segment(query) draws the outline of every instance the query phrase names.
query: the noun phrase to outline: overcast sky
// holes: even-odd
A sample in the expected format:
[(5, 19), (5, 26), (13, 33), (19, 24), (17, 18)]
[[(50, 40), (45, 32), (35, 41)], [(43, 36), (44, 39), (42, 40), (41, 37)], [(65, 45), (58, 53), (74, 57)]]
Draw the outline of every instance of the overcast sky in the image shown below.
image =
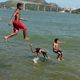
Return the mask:
[[(80, 8), (80, 0), (46, 0), (47, 2), (51, 2), (56, 3), (61, 7), (66, 7), (69, 8), (67, 7), (76, 8)], [(4, 2), (8, 0), (0, 0), (0, 2)]]
[(6, 0), (0, 0), (0, 2), (4, 2), (8, 0)]
[(64, 7), (69, 7), (76, 8), (80, 8), (80, 0), (47, 0), (45, 1), (57, 3), (59, 6)]

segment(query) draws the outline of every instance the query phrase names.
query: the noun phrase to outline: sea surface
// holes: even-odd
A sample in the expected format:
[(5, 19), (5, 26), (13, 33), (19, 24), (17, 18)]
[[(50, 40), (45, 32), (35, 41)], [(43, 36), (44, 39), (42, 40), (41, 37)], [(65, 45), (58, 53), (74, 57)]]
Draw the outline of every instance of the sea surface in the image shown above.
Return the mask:
[[(44, 12), (26, 11), (22, 11), (21, 17), (27, 20), (27, 22), (23, 22), (24, 24), (27, 28), (27, 32), (30, 37), (30, 41), (25, 41), (23, 38), (23, 36), (22, 31), (19, 31), (19, 34), (12, 38), (7, 42), (4, 42), (4, 36), (8, 35), (9, 34), (13, 31), (13, 26), (8, 26), (8, 23), (11, 16), (14, 10), (4, 9), (0, 9), (0, 17), (2, 17), (2, 21), (0, 21), (0, 80), (80, 80), (80, 14), (59, 13), (55, 12)], [(34, 54), (31, 51), (29, 46), (30, 42), (36, 49), (36, 47), (40, 47), (45, 48), (47, 52), (50, 57), (50, 60), (46, 61), (45, 62), (42, 54), (41, 57), (37, 64), (34, 64), (32, 60), (34, 58)], [(57, 61), (56, 56), (57, 56), (52, 50), (53, 41), (55, 38), (59, 38), (59, 40), (64, 42), (64, 44), (60, 44), (60, 48), (63, 50), (64, 54), (64, 61)]]

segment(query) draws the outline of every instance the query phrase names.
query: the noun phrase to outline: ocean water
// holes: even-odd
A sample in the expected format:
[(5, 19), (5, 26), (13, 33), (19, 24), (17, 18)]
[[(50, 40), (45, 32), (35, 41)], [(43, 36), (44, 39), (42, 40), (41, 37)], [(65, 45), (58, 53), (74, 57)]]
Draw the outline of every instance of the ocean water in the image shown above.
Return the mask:
[[(9, 27), (8, 24), (10, 17), (13, 12), (13, 10), (5, 10), (0, 9), (0, 16), (4, 20), (0, 21), (0, 80), (80, 80), (80, 15), (78, 14), (59, 13), (53, 12), (42, 12), (26, 11), (22, 11), (22, 15), (21, 16), (27, 20), (28, 20), (27, 22), (23, 22), (27, 27), (27, 32), (31, 39), (27, 42), (28, 41), (24, 41), (23, 36), (21, 30), (18, 35), (14, 37), (7, 42), (4, 42), (4, 36), (10, 34), (13, 30), (13, 26)], [(38, 62), (38, 64), (34, 64), (32, 61), (32, 60), (34, 57), (34, 55), (31, 51), (28, 44), (30, 43), (33, 44), (34, 47), (41, 47), (45, 48), (48, 53), (49, 57), (50, 55), (50, 59), (51, 60), (43, 62), (44, 59), (41, 55), (41, 59)], [(64, 54), (64, 61), (60, 61), (60, 62), (56, 60), (56, 54), (52, 52), (52, 47), (53, 41), (55, 38), (59, 38), (62, 41), (64, 41), (64, 44), (60, 44), (60, 48), (63, 50)]]

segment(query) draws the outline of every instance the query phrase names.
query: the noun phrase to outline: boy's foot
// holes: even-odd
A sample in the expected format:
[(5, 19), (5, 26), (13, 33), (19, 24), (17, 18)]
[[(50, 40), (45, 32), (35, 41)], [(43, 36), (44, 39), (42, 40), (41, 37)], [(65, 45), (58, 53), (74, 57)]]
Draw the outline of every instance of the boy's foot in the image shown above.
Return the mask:
[(34, 58), (33, 61), (34, 63), (38, 63), (36, 62), (40, 59), (38, 58)]
[(58, 60), (59, 61), (61, 61), (59, 57)]
[(30, 40), (30, 37), (26, 37), (25, 40), (28, 40), (26, 41)]
[(37, 62), (34, 58), (33, 61), (34, 63), (38, 63)]
[(6, 35), (4, 38), (5, 41), (8, 41), (8, 39)]
[(63, 61), (64, 59), (65, 58), (61, 58), (59, 59)]
[(65, 58), (61, 59), (63, 62), (64, 59)]

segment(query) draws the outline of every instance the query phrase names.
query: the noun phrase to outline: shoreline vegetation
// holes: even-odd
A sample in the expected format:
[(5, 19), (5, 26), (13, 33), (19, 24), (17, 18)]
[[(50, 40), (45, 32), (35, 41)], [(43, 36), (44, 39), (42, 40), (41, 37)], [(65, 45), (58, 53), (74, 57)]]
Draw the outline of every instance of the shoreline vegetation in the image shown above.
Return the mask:
[(48, 12), (52, 11), (64, 13), (68, 12), (66, 13), (75, 13), (80, 14), (80, 8), (76, 9), (77, 8), (62, 8), (55, 3), (48, 3), (44, 0), (15, 0), (11, 1), (13, 0), (8, 0), (8, 1), (0, 3), (0, 8), (13, 9), (15, 9), (16, 5), (16, 3), (21, 2), (24, 4), (24, 10), (38, 11), (50, 11)]

